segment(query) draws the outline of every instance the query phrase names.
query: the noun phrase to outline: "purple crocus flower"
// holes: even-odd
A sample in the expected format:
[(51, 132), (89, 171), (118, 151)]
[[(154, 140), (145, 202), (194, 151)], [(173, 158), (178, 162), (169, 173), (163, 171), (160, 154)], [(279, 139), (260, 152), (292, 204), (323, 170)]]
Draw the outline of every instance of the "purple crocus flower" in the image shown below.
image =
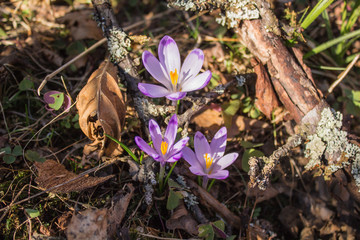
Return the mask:
[(160, 162), (161, 166), (164, 166), (166, 162), (175, 162), (181, 158), (182, 154), (181, 150), (185, 147), (189, 139), (188, 137), (182, 139), (176, 143), (175, 142), (178, 127), (178, 123), (176, 113), (171, 117), (163, 138), (160, 128), (156, 121), (152, 119), (149, 122), (149, 129), (150, 135), (152, 139), (153, 145), (152, 149), (141, 137), (137, 136), (135, 137), (135, 141), (139, 148), (150, 156), (156, 161)]
[(178, 100), (186, 96), (186, 92), (194, 91), (205, 87), (211, 79), (212, 73), (208, 70), (203, 73), (198, 74), (202, 67), (204, 59), (203, 51), (199, 49), (192, 50), (186, 58), (182, 66), (181, 65), (180, 53), (176, 43), (170, 36), (164, 36), (161, 40), (158, 49), (159, 61), (154, 55), (148, 51), (144, 51), (142, 57), (143, 63), (147, 71), (159, 82), (164, 86), (144, 83), (139, 83), (138, 86), (139, 90), (145, 95), (154, 98), (165, 97), (171, 100)]
[(204, 135), (200, 132), (196, 132), (194, 139), (195, 154), (191, 149), (186, 146), (183, 150), (183, 158), (192, 166), (188, 169), (194, 174), (206, 177), (206, 184), (207, 182), (207, 178), (224, 179), (228, 177), (229, 171), (224, 169), (233, 163), (238, 157), (238, 153), (230, 153), (224, 156), (225, 148), (226, 148), (227, 132), (226, 127), (222, 127), (215, 135), (210, 144), (208, 142)]

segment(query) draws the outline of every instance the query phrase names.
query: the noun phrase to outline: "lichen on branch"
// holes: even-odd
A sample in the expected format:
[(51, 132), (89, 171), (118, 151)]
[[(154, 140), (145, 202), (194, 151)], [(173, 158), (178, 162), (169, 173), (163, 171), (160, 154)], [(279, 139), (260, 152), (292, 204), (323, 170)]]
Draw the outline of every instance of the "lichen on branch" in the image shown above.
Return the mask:
[(200, 11), (207, 10), (211, 11), (217, 9), (221, 9), (220, 16), (215, 20), (220, 24), (229, 28), (233, 28), (237, 26), (241, 20), (259, 19), (260, 13), (255, 2), (251, 0), (230, 0), (226, 1), (216, 0), (173, 0), (175, 1), (169, 0), (169, 6), (182, 9), (186, 11)]
[[(305, 147), (305, 156), (309, 158), (309, 163), (304, 167), (309, 170), (316, 169), (320, 170), (317, 175), (323, 174), (326, 180), (329, 178), (331, 174), (344, 167), (352, 163), (352, 173), (357, 186), (360, 188), (360, 149), (357, 145), (350, 143), (347, 137), (348, 133), (345, 131), (341, 130), (343, 117), (341, 113), (327, 107), (322, 110), (321, 114), (321, 118), (319, 122), (315, 133), (307, 137), (308, 141)], [(326, 161), (322, 160), (326, 158)]]

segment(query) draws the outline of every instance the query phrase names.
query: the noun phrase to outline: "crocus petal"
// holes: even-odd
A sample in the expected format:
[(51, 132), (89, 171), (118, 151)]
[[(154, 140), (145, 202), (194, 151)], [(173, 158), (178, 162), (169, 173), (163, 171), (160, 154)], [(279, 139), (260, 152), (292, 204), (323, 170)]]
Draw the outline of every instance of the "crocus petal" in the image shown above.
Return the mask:
[(181, 71), (179, 75), (179, 79), (182, 81), (178, 83), (181, 85), (181, 82), (185, 82), (188, 79), (193, 78), (198, 74), (202, 67), (204, 60), (204, 55), (202, 50), (198, 49), (193, 49), (186, 58), (182, 66)]
[(173, 93), (171, 94), (166, 96), (166, 98), (168, 98), (170, 100), (174, 101), (179, 100), (186, 96), (187, 93), (185, 92), (175, 92), (177, 93)]
[(210, 147), (212, 151), (212, 154), (211, 154), (214, 159), (214, 160), (222, 157), (224, 154), (226, 146), (227, 135), (227, 131), (226, 127), (222, 127), (222, 128), (218, 130), (218, 131), (215, 135), (210, 144)]
[[(181, 62), (179, 50), (176, 43), (171, 37), (167, 36), (165, 36), (160, 42), (158, 52), (159, 50), (159, 56), (160, 62), (166, 69), (168, 74), (170, 74), (170, 70), (174, 72), (176, 68), (179, 75), (180, 68), (181, 66)], [(169, 78), (170, 80), (170, 75), (169, 76), (168, 80)]]
[(226, 179), (229, 175), (229, 171), (227, 170), (218, 170), (220, 171), (215, 171), (207, 176), (210, 178), (219, 179)]
[(163, 97), (170, 94), (171, 92), (167, 89), (161, 86), (157, 85), (143, 83), (139, 83), (138, 86), (139, 90), (145, 95), (149, 97), (156, 98)]
[(227, 167), (233, 163), (237, 158), (238, 157), (238, 153), (229, 153), (218, 160), (216, 161), (216, 165), (218, 165), (223, 169)]
[(158, 81), (163, 84), (166, 88), (170, 89), (172, 88), (171, 83), (171, 82), (168, 77), (168, 74), (165, 75), (166, 71), (163, 68), (158, 60), (159, 59), (156, 59), (152, 53), (148, 51), (144, 51), (142, 55), (142, 59), (144, 66), (146, 69), (151, 75), (153, 77)]
[(204, 170), (206, 167), (206, 165), (204, 157), (205, 154), (210, 154), (211, 152), (211, 150), (208, 142), (204, 135), (200, 132), (196, 132), (195, 136), (194, 137), (194, 147), (196, 156), (203, 168)]
[(189, 169), (192, 173), (196, 175), (203, 176), (207, 175), (203, 170), (200, 166), (200, 168), (193, 166), (192, 165)]
[(174, 114), (169, 121), (167, 128), (164, 135), (164, 139), (168, 144), (168, 148), (170, 149), (174, 143), (176, 136), (178, 127), (178, 123), (177, 116), (178, 115)]
[(175, 144), (174, 145), (171, 150), (170, 150), (168, 154), (171, 155), (175, 154), (176, 153), (181, 151), (186, 145), (189, 139), (189, 137), (186, 137), (180, 140)]
[(149, 131), (151, 138), (153, 142), (153, 145), (158, 154), (162, 153), (161, 152), (161, 147), (162, 139), (161, 130), (159, 126), (155, 120), (151, 119), (149, 122)]
[(200, 74), (194, 78), (188, 80), (182, 83), (181, 87), (181, 91), (185, 92), (194, 91), (203, 88), (208, 84), (210, 80), (212, 75), (211, 71), (208, 70), (203, 73)]
[(180, 158), (181, 160), (182, 154), (182, 152), (178, 152), (180, 153), (175, 154), (166, 160), (166, 162), (169, 162), (170, 163), (178, 161)]
[(148, 154), (150, 156), (155, 160), (157, 161), (161, 158), (160, 157), (156, 152), (156, 151), (149, 146), (143, 139), (137, 136), (135, 138), (135, 142), (141, 150)]
[(184, 147), (182, 151), (183, 155), (182, 156), (186, 162), (188, 162), (193, 168), (194, 169), (198, 169), (199, 172), (201, 170), (203, 173), (203, 168), (196, 156), (194, 152), (188, 147)]

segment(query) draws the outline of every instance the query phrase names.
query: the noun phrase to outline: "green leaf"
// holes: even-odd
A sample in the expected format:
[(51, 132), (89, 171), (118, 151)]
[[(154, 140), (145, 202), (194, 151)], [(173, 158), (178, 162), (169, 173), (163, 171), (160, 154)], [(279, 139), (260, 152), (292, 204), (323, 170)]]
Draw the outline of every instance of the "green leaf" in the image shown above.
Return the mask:
[(227, 237), (226, 240), (234, 240), (236, 237), (236, 235), (234, 235)]
[(198, 230), (199, 233), (198, 236), (201, 237), (205, 238), (205, 240), (213, 240), (214, 238), (214, 232), (213, 227), (209, 224), (204, 224), (206, 225), (201, 225)]
[(265, 145), (262, 143), (252, 143), (248, 141), (241, 141), (241, 146), (245, 148), (252, 148), (259, 147)]
[(260, 114), (259, 110), (254, 107), (254, 109), (253, 107), (250, 111), (250, 117), (254, 119), (258, 118), (260, 115)]
[(180, 192), (176, 192), (172, 190), (171, 191), (170, 189), (169, 194), (167, 201), (167, 206), (165, 207), (169, 210), (173, 210), (174, 209), (179, 205), (180, 201), (181, 198), (182, 200), (182, 194)]
[(26, 77), (20, 82), (18, 87), (20, 91), (24, 91), (33, 89), (34, 87), (34, 83), (28, 78), (30, 77)]
[(242, 159), (242, 169), (247, 172), (249, 171), (249, 165), (248, 160), (249, 162), (250, 157), (261, 157), (265, 155), (260, 151), (252, 148), (250, 149), (246, 149), (244, 152)]
[(360, 91), (351, 90), (350, 96), (352, 101), (356, 106), (360, 107)]
[(310, 12), (306, 17), (302, 23), (301, 24), (301, 28), (306, 29), (321, 13), (335, 0), (320, 0)]
[(235, 115), (238, 110), (239, 110), (241, 101), (237, 99), (238, 100), (230, 100), (230, 102), (226, 104), (223, 105), (223, 110), (224, 108), (223, 112), (228, 115), (233, 116)]
[(66, 48), (66, 51), (67, 55), (72, 56), (78, 55), (79, 54), (85, 51), (86, 49), (85, 45), (80, 41), (76, 41), (72, 43)]
[(25, 156), (27, 160), (34, 162), (45, 162), (46, 159), (41, 157), (37, 152), (31, 150), (27, 150), (25, 153)]
[(16, 158), (15, 156), (6, 154), (3, 156), (3, 161), (7, 164), (13, 164), (11, 163), (15, 162)]
[(319, 53), (331, 47), (344, 41), (348, 40), (352, 38), (359, 38), (360, 36), (360, 29), (351, 32), (334, 39), (331, 40), (319, 45), (310, 51), (305, 54), (303, 58), (305, 59), (309, 57)]
[(51, 104), (47, 104), (50, 105), (48, 106), (55, 110), (59, 110), (63, 104), (64, 102), (64, 93), (59, 93), (55, 94), (49, 95), (54, 98), (55, 102)]
[(0, 152), (5, 152), (5, 154), (11, 154), (11, 149), (8, 145), (8, 147), (2, 148), (1, 147)]
[(0, 29), (0, 37), (6, 37), (7, 35), (5, 31), (1, 28)]
[(21, 146), (19, 145), (17, 145), (13, 148), (12, 155), (17, 156), (21, 156), (22, 155), (22, 151), (23, 151)]
[(168, 179), (168, 185), (170, 188), (174, 188), (181, 189), (182, 188), (178, 183), (171, 179)]
[(30, 218), (34, 218), (39, 216), (40, 214), (40, 212), (38, 210), (34, 209), (25, 209), (25, 210), (30, 217)]
[(218, 237), (223, 238), (223, 239), (227, 237), (227, 234), (224, 232), (225, 226), (224, 222), (220, 220), (217, 221), (212, 223), (212, 225), (214, 232)]

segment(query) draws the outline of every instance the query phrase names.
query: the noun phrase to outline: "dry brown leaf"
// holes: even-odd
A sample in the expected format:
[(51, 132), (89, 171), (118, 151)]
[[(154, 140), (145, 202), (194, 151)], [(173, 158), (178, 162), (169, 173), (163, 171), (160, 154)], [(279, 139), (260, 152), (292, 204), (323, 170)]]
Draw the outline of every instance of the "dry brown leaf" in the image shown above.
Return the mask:
[(84, 149), (84, 155), (86, 156), (99, 149), (98, 158), (104, 155), (111, 157), (119, 155), (122, 151), (118, 144), (105, 137), (105, 133), (120, 141), (122, 127), (125, 119), (126, 109), (121, 92), (116, 81), (116, 67), (108, 61), (104, 61), (94, 73), (90, 77), (87, 83), (80, 92), (78, 96), (78, 101), (76, 106), (79, 112), (79, 123), (82, 130), (88, 138), (94, 141)]
[(107, 214), (107, 209), (98, 209), (94, 210), (89, 208), (88, 210), (73, 216), (70, 222), (66, 231), (66, 235), (68, 240), (107, 240), (107, 225), (108, 221)]
[(255, 88), (256, 90), (256, 100), (255, 104), (258, 109), (269, 119), (273, 118), (272, 117), (271, 115), (272, 111), (280, 105), (275, 92), (273, 88), (265, 67), (259, 62), (254, 59), (252, 59), (252, 64), (257, 77)]
[(189, 213), (185, 207), (183, 201), (175, 210), (171, 217), (171, 218), (166, 221), (166, 227), (171, 230), (180, 229), (184, 230), (189, 233), (193, 235), (198, 235), (197, 224), (198, 226), (198, 224)]
[(116, 234), (116, 230), (120, 228), (121, 226), (120, 227), (121, 222), (125, 215), (129, 204), (131, 199), (132, 199), (134, 191), (135, 190), (132, 184), (128, 183), (130, 184), (126, 184), (127, 188), (129, 189), (129, 193), (125, 195), (123, 195), (121, 190), (120, 194), (116, 194), (113, 198), (113, 202), (115, 202), (111, 208), (109, 209), (108, 216), (108, 236), (110, 237)]
[(101, 30), (93, 19), (93, 11), (91, 10), (78, 10), (80, 11), (76, 11), (68, 13), (63, 17), (59, 18), (58, 19), (59, 22), (67, 25), (67, 29), (69, 29), (70, 30), (70, 34), (73, 39), (73, 40), (94, 39), (99, 40), (103, 38), (103, 35)]
[[(38, 177), (35, 179), (39, 187), (43, 189), (47, 189), (69, 181), (73, 179), (78, 177), (78, 175), (65, 169), (65, 166), (53, 160), (47, 160), (42, 163), (37, 162), (35, 165), (38, 171)], [(65, 193), (75, 191), (80, 191), (88, 188), (93, 187), (104, 182), (113, 177), (113, 175), (103, 177), (94, 177), (84, 176), (66, 184), (60, 186), (52, 190), (51, 192), (61, 193)]]

